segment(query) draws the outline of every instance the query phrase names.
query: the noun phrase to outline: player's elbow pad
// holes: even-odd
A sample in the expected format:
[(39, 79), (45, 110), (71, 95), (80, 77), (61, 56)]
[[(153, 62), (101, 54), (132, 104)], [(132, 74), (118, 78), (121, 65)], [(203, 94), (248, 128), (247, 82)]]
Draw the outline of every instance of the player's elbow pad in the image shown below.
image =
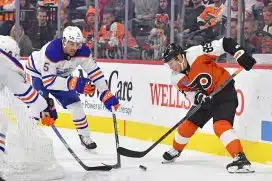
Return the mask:
[(238, 51), (242, 49), (242, 47), (235, 41), (231, 38), (228, 38), (224, 37), (223, 40), (223, 47), (224, 51), (232, 55), (232, 56)]

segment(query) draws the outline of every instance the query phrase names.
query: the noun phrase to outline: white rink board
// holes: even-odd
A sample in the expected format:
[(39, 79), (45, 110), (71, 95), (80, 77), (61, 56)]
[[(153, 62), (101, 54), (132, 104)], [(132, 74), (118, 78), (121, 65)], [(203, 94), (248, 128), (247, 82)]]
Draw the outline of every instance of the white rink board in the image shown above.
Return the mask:
[[(184, 117), (192, 103), (181, 94), (176, 92), (178, 91), (170, 84), (170, 71), (165, 66), (161, 65), (135, 64), (128, 64), (99, 62), (98, 64), (102, 69), (113, 93), (119, 91), (123, 100), (120, 100), (121, 108), (118, 112), (118, 119), (123, 120), (129, 120), (156, 125), (171, 127)], [(239, 136), (244, 139), (252, 141), (261, 141), (261, 120), (272, 120), (272, 95), (270, 89), (271, 85), (269, 83), (272, 76), (272, 70), (268, 69), (254, 69), (249, 72), (244, 71), (235, 78), (236, 84), (236, 88), (238, 91), (239, 105), (237, 109), (238, 114), (236, 116), (235, 127)], [(80, 96), (84, 105), (86, 113), (94, 116), (111, 117), (111, 113), (104, 109), (96, 93), (93, 97)], [(201, 131), (213, 134), (212, 122), (210, 121)], [(226, 68), (230, 73), (234, 72), (237, 68)], [(57, 106), (58, 111), (65, 112), (60, 106)], [(157, 94), (155, 94), (155, 87), (157, 87)]]

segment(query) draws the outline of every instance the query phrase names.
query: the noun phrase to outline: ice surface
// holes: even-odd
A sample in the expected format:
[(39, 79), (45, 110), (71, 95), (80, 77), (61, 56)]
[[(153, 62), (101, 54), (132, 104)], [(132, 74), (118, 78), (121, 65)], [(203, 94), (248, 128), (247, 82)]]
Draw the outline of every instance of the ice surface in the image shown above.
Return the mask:
[[(225, 168), (226, 164), (232, 161), (230, 157), (221, 157), (198, 152), (185, 150), (179, 158), (174, 163), (168, 164), (161, 164), (163, 152), (169, 149), (169, 146), (161, 145), (158, 146), (143, 158), (133, 158), (121, 157), (122, 167), (118, 169), (114, 169), (108, 172), (97, 171), (87, 172), (78, 164), (62, 144), (51, 128), (44, 128), (45, 132), (54, 140), (54, 148), (56, 156), (59, 162), (65, 169), (66, 177), (59, 181), (142, 181), (181, 181), (185, 180), (192, 181), (251, 181), (272, 181), (272, 165), (265, 165), (254, 163), (251, 165), (255, 168), (256, 172), (252, 174), (229, 174)], [(113, 134), (92, 133), (92, 137), (98, 145), (97, 151), (88, 151), (83, 148), (80, 143), (76, 131), (67, 129), (59, 129), (61, 133), (71, 147), (87, 166), (91, 166), (100, 165), (101, 163), (114, 164), (116, 161), (116, 155), (114, 138)], [(125, 137), (120, 137), (120, 145), (132, 149), (142, 151), (153, 143), (150, 142), (142, 141)], [(143, 171), (139, 167), (140, 164), (147, 167), (147, 171)]]

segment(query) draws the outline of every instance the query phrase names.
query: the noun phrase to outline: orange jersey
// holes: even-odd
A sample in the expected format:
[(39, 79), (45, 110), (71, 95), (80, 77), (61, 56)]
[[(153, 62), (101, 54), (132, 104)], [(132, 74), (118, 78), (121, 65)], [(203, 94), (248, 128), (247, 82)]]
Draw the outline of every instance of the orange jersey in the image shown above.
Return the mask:
[(184, 91), (194, 91), (199, 88), (202, 88), (209, 94), (215, 90), (218, 87), (226, 80), (231, 76), (228, 71), (222, 67), (218, 65), (215, 61), (216, 58), (225, 52), (223, 48), (223, 39), (219, 39), (221, 40), (216, 40), (211, 43), (206, 44), (202, 47), (201, 45), (192, 47), (186, 50), (186, 58), (189, 62), (190, 68), (188, 75), (185, 75), (181, 73), (175, 72), (172, 73), (172, 82), (179, 90)]
[(212, 5), (207, 6), (204, 10), (200, 15), (198, 18), (198, 21), (200, 21), (210, 24), (210, 26), (212, 26), (216, 24), (222, 13), (223, 8), (223, 4), (219, 7), (218, 8), (214, 7), (214, 4), (210, 4)]

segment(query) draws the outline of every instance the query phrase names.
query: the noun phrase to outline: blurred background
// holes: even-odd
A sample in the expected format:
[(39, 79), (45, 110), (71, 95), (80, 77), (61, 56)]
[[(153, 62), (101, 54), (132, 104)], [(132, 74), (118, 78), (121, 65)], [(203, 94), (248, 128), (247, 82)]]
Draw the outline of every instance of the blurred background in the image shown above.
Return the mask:
[[(192, 46), (206, 43), (224, 36), (235, 38), (251, 54), (272, 54), (272, 0), (0, 0), (0, 34), (13, 36), (18, 42), (21, 49), (21, 57), (29, 56), (33, 50), (38, 50), (49, 41), (57, 37), (61, 37), (61, 33), (64, 28), (69, 25), (76, 25), (82, 30), (85, 42), (92, 51), (95, 58), (107, 59), (142, 60), (160, 61), (162, 53), (167, 44), (173, 42), (177, 42), (186, 49)], [(219, 62), (234, 62), (234, 60), (227, 55), (223, 55), (216, 60)]]

